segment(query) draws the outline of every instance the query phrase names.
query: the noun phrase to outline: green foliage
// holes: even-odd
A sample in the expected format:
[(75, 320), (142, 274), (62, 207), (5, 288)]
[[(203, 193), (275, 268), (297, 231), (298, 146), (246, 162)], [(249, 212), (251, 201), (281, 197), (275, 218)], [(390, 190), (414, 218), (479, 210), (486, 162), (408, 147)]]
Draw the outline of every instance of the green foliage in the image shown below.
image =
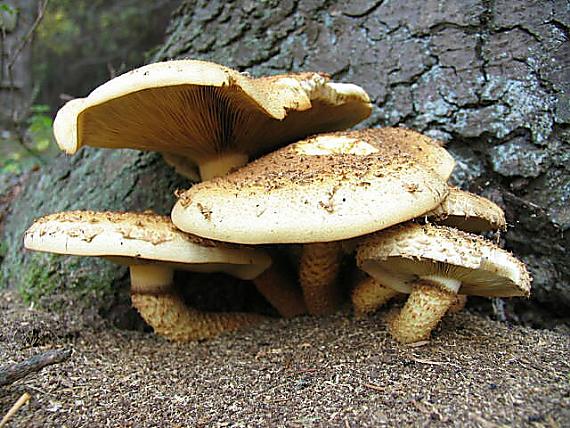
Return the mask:
[(10, 5), (9, 5), (4, 2), (0, 2), (0, 30), (10, 32), (8, 31), (13, 31), (16, 25), (18, 10)]
[(0, 2), (0, 11), (5, 12), (8, 14), (15, 14), (17, 13), (17, 9), (9, 5), (4, 2)]
[(28, 132), (35, 149), (37, 151), (41, 153), (46, 152), (51, 144), (55, 143), (52, 132), (53, 120), (49, 114), (51, 109), (46, 105), (36, 105), (31, 108), (32, 115), (28, 118)]
[(33, 167), (41, 163), (46, 158), (57, 152), (57, 150), (52, 131), (53, 120), (49, 114), (51, 109), (46, 105), (33, 105), (30, 110), (30, 114), (26, 122), (26, 128), (23, 132), (23, 142), (13, 133), (7, 133), (7, 138), (0, 139), (0, 172), (18, 173)]

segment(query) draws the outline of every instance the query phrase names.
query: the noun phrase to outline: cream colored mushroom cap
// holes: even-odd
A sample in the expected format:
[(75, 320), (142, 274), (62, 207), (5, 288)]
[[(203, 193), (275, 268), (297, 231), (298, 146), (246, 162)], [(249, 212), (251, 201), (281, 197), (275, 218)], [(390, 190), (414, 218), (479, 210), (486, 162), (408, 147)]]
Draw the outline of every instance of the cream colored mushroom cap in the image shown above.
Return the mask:
[(360, 268), (387, 286), (405, 293), (410, 293), (414, 282), (421, 277), (435, 276), (452, 278), (461, 281), (460, 294), (500, 297), (519, 296), (529, 296), (530, 290), (531, 278), (524, 264), (508, 252), (485, 240), (478, 236), (445, 226), (423, 225), (407, 223), (371, 235), (363, 240), (357, 250), (357, 263)]
[(262, 250), (214, 242), (184, 233), (175, 228), (168, 217), (152, 213), (72, 211), (48, 215), (37, 220), (26, 232), (24, 238), (24, 247), (31, 250), (70, 255), (104, 257), (126, 264), (153, 262), (167, 263), (181, 269), (210, 272), (223, 271), (244, 279), (253, 279), (271, 265), (271, 258)]
[(464, 231), (477, 233), (494, 230), (505, 229), (506, 223), (504, 212), (500, 207), (491, 201), (481, 196), (452, 187), (449, 194), (441, 204), (433, 210), (424, 215), (439, 224), (457, 228)]
[[(330, 242), (364, 235), (416, 217), (432, 209), (441, 202), (448, 192), (447, 179), (453, 166), (453, 159), (444, 149), (435, 144), (427, 143), (421, 138), (409, 138), (421, 134), (391, 128), (321, 134), (290, 145), (263, 157), (228, 175), (195, 185), (182, 195), (172, 211), (173, 223), (182, 230), (215, 240), (245, 244)], [(394, 134), (407, 136), (407, 138), (394, 138)]]
[(235, 70), (211, 62), (188, 60), (177, 60), (151, 64), (116, 77), (96, 89), (85, 98), (71, 101), (60, 109), (54, 122), (54, 134), (61, 149), (73, 155), (83, 145), (107, 148), (131, 148), (177, 154), (195, 161), (228, 151), (238, 149), (245, 153), (256, 153), (303, 137), (312, 133), (349, 128), (369, 116), (371, 109), (369, 97), (358, 85), (333, 83), (326, 75), (318, 73), (298, 73), (258, 78), (252, 78)]

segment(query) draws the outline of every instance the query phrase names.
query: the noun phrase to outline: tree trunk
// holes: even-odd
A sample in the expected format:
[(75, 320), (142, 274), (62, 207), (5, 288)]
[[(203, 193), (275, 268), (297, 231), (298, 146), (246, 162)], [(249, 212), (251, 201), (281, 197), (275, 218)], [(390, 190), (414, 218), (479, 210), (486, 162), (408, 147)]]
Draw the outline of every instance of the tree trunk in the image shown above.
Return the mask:
[[(506, 210), (510, 230), (503, 236), (505, 246), (527, 262), (535, 278), (532, 299), (534, 312), (528, 311), (520, 316), (529, 318), (540, 309), (563, 316), (570, 306), (570, 265), (566, 251), (569, 241), (570, 159), (569, 55), (568, 28), (570, 19), (565, 1), (511, 1), (505, 0), (429, 1), (276, 1), (256, 2), (236, 0), (232, 2), (212, 1), (186, 1), (173, 17), (167, 40), (153, 60), (188, 57), (211, 60), (257, 75), (295, 70), (318, 70), (330, 73), (338, 80), (357, 83), (364, 87), (374, 100), (375, 110), (365, 126), (404, 125), (445, 141), (458, 162), (453, 180), (458, 185), (489, 197)], [(61, 208), (145, 208), (152, 206), (167, 212), (173, 198), (152, 199), (161, 185), (172, 191), (173, 175), (152, 156), (87, 150), (71, 160), (58, 160), (57, 167), (36, 175), (15, 205), (6, 229), (9, 251), (2, 269), (12, 285), (35, 288), (23, 275), (40, 256), (20, 254), (21, 234), (33, 217)], [(71, 271), (61, 264), (49, 267), (44, 263), (37, 275), (50, 277), (55, 269), (62, 278), (85, 279), (92, 265), (85, 262), (83, 272)], [(110, 159), (123, 170), (116, 180), (108, 180)], [(160, 179), (147, 179), (148, 189), (136, 184), (156, 174)]]
[(31, 56), (31, 37), (29, 33), (36, 17), (38, 0), (8, 0), (3, 2), (0, 11), (0, 131), (11, 128), (13, 123), (21, 121), (27, 114), (31, 100), (33, 81), (32, 83)]

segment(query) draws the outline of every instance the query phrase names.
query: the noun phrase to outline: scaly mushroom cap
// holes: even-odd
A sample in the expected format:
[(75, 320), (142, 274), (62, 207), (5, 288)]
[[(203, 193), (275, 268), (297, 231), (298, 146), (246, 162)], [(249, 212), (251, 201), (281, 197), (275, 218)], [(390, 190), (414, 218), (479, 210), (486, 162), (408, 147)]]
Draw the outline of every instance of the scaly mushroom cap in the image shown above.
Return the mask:
[(384, 285), (409, 294), (412, 290), (412, 285), (421, 278), (437, 277), (453, 279), (462, 283), (457, 293), (462, 294), (496, 297), (529, 296), (530, 290), (531, 278), (524, 264), (509, 253), (490, 242), (479, 237), (450, 227), (407, 223), (371, 235), (363, 240), (357, 250), (357, 265)]
[(481, 196), (452, 187), (448, 195), (438, 207), (424, 215), (439, 224), (452, 227), (469, 232), (477, 233), (494, 230), (505, 229), (506, 223), (504, 212), (500, 207), (491, 201)]
[(168, 217), (152, 213), (72, 211), (48, 215), (37, 220), (25, 233), (24, 245), (27, 249), (61, 254), (87, 256), (101, 256), (126, 264), (133, 264), (151, 262), (162, 262), (181, 269), (209, 272), (222, 271), (244, 279), (253, 279), (270, 266), (272, 259), (261, 250), (215, 242), (184, 233), (175, 228)]
[(220, 241), (252, 244), (271, 243), (308, 243), (336, 241), (364, 235), (416, 217), (437, 206), (447, 194), (448, 187), (446, 183), (455, 162), (445, 150), (416, 132), (395, 128), (385, 128), (323, 134), (295, 143), (263, 157), (228, 175), (198, 184), (184, 193), (175, 206), (172, 213), (173, 223), (182, 230)]
[(71, 154), (84, 145), (107, 148), (129, 148), (170, 153), (200, 163), (223, 153), (234, 152), (256, 154), (314, 133), (348, 128), (368, 117), (372, 109), (368, 96), (363, 89), (355, 85), (330, 82), (328, 76), (318, 73), (304, 73), (274, 76), (255, 79), (231, 69), (212, 63), (188, 59), (150, 64), (117, 77), (97, 88), (86, 98), (70, 101), (58, 113), (54, 123), (54, 134), (61, 149)]

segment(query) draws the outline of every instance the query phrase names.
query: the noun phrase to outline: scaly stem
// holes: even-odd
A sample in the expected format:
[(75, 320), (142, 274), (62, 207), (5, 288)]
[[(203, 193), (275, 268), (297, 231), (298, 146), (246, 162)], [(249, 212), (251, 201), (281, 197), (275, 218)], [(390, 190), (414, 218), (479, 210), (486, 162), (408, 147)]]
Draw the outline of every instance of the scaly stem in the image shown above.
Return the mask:
[(428, 279), (424, 278), (415, 283), (412, 291), (405, 305), (401, 311), (394, 319), (391, 324), (391, 332), (395, 339), (402, 343), (413, 343), (419, 341), (428, 339), (432, 330), (439, 322), (456, 299), (457, 291), (462, 283), (444, 277), (444, 281), (440, 281), (436, 278), (431, 277)]
[(361, 316), (372, 313), (400, 293), (390, 288), (384, 286), (375, 279), (369, 276), (357, 284), (354, 288), (351, 295), (351, 299), (357, 316)]
[(308, 312), (313, 315), (324, 315), (332, 313), (340, 305), (342, 294), (337, 279), (340, 267), (340, 261), (342, 254), (341, 242), (331, 242), (329, 243), (322, 243), (304, 244), (302, 252), (299, 270), (300, 282)]
[(191, 341), (209, 338), (221, 333), (238, 329), (242, 327), (258, 323), (266, 319), (262, 315), (242, 313), (208, 313), (189, 308), (175, 291), (173, 287), (173, 269), (159, 264), (130, 265), (131, 283), (131, 298), (133, 306), (137, 309), (145, 321), (154, 329), (155, 333), (174, 341)]
[(286, 318), (294, 317), (306, 313), (307, 309), (304, 302), (302, 291), (297, 285), (287, 277), (287, 273), (278, 266), (274, 264), (253, 280), (257, 289), (281, 315)]

